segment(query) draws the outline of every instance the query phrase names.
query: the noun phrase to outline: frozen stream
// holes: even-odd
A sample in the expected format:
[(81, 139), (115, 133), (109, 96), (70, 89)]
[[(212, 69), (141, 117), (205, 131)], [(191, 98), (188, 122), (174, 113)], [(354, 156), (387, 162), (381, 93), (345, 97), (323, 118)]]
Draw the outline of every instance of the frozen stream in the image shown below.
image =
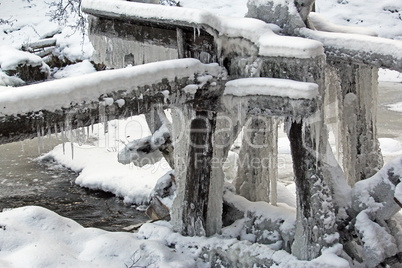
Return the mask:
[[(54, 163), (39, 162), (34, 160), (38, 155), (38, 142), (36, 138), (32, 140), (25, 140), (23, 148), (21, 143), (13, 143), (0, 146), (0, 211), (4, 209), (32, 205), (42, 206), (56, 212), (61, 215), (75, 220), (85, 227), (96, 227), (111, 231), (120, 231), (124, 227), (148, 220), (144, 213), (138, 211), (129, 205), (124, 204), (122, 200), (111, 194), (100, 191), (93, 191), (80, 187), (74, 183), (77, 174), (65, 168)], [(41, 154), (51, 149), (48, 138), (44, 138), (44, 149), (41, 147)], [(52, 142), (54, 147), (56, 142), (54, 139)]]
[[(45, 207), (62, 215), (73, 219), (85, 226), (97, 227), (113, 231), (120, 231), (122, 227), (146, 221), (147, 217), (143, 213), (128, 205), (124, 204), (122, 200), (102, 191), (92, 191), (73, 184), (77, 174), (61, 166), (51, 163), (38, 162), (33, 160), (39, 156), (37, 139), (23, 141), (24, 146), (20, 143), (13, 143), (0, 146), (0, 210), (7, 208), (12, 208), (29, 205), (36, 205)], [(381, 82), (379, 92), (378, 123), (379, 138), (390, 138), (402, 144), (402, 118), (401, 113), (388, 110), (386, 105), (402, 101), (402, 83)], [(291, 182), (292, 175), (291, 160), (288, 149), (279, 152), (279, 173), (280, 179), (287, 184)], [(50, 150), (58, 141), (52, 140), (52, 147), (48, 138), (44, 138), (44, 148), (40, 148), (42, 154)], [(385, 155), (385, 162), (397, 156), (395, 155)]]

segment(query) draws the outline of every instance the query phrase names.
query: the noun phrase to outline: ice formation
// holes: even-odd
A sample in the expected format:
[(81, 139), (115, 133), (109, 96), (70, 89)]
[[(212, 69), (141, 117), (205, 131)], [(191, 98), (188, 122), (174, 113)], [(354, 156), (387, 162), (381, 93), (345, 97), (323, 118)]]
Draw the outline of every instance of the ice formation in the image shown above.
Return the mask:
[[(395, 201), (400, 199), (400, 162), (377, 173), (382, 164), (375, 124), (378, 66), (401, 71), (401, 42), (371, 36), (355, 34), (356, 29), (347, 29), (333, 25), (314, 15), (308, 16), (314, 1), (250, 0), (248, 17), (243, 19), (216, 16), (206, 11), (115, 0), (82, 0), (83, 10), (91, 15), (90, 33), (99, 59), (114, 68), (139, 65), (119, 70), (108, 71), (23, 88), (14, 92), (0, 90), (0, 114), (14, 115), (43, 110), (53, 111), (86, 101), (99, 104), (100, 116), (106, 134), (110, 117), (120, 108), (140, 114), (145, 112), (153, 136), (131, 142), (120, 152), (120, 162), (126, 163), (150, 157), (153, 163), (160, 158), (161, 145), (172, 144), (165, 156), (175, 170), (176, 196), (171, 207), (171, 228), (162, 225), (154, 232), (167, 232), (171, 241), (180, 234), (171, 234), (172, 230), (188, 236), (210, 236), (220, 234), (264, 244), (268, 246), (239, 241), (215, 245), (204, 241), (197, 245), (197, 252), (214, 264), (290, 265), (305, 260), (318, 265), (332, 257), (341, 268), (358, 261), (374, 267), (388, 258), (394, 258), (400, 248), (399, 229), (395, 214), (400, 208)], [(290, 143), (296, 187), (296, 212), (277, 202), (276, 191), (278, 142), (277, 131), (278, 118), (283, 119)], [(264, 201), (272, 203), (252, 203), (225, 189), (222, 164), (227, 160), (230, 148), (242, 130), (244, 135), (239, 157), (234, 191), (253, 201)], [(343, 167), (343, 171), (329, 145), (326, 124), (331, 118), (327, 103), (336, 108), (333, 123), (341, 152), (337, 156)], [(169, 129), (160, 116), (158, 121), (148, 117), (155, 108), (153, 104), (164, 105), (157, 108), (158, 112), (167, 107), (172, 108), (172, 125)], [(79, 111), (73, 110), (61, 128), (74, 140), (72, 118)], [(154, 225), (145, 225), (139, 234), (147, 239), (152, 238)], [(279, 24), (288, 36), (275, 34), (266, 22)], [(165, 193), (166, 176), (152, 194)], [(253, 253), (249, 261), (234, 254), (239, 251)], [(40, 137), (45, 135), (44, 125), (39, 125), (36, 130)], [(82, 174), (82, 186), (93, 183)], [(247, 158), (261, 160), (258, 165), (249, 164)], [(45, 104), (41, 100), (45, 96), (53, 101)], [(229, 225), (223, 229), (223, 213)], [(138, 105), (128, 105), (133, 99)], [(212, 237), (195, 239), (216, 240)], [(110, 192), (116, 188), (108, 184)], [(377, 251), (372, 244), (380, 245)], [(134, 90), (135, 95), (125, 95)]]

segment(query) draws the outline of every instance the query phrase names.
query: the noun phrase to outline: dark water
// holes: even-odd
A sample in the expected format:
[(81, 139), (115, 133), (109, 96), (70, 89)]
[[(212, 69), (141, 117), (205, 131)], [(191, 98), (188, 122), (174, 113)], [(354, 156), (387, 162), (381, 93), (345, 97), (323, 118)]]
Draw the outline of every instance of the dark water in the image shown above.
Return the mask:
[[(61, 166), (51, 162), (42, 162), (35, 160), (39, 155), (37, 139), (23, 141), (23, 145), (19, 143), (6, 144), (0, 146), (0, 212), (5, 208), (13, 208), (30, 205), (42, 206), (51, 210), (61, 215), (72, 219), (86, 227), (96, 227), (111, 231), (122, 231), (122, 228), (134, 224), (146, 221), (147, 219), (143, 212), (138, 211), (129, 205), (123, 203), (123, 201), (112, 194), (101, 191), (94, 191), (79, 187), (73, 183), (78, 174)], [(45, 139), (40, 153), (50, 150), (57, 142), (53, 139), (51, 145), (49, 140)]]

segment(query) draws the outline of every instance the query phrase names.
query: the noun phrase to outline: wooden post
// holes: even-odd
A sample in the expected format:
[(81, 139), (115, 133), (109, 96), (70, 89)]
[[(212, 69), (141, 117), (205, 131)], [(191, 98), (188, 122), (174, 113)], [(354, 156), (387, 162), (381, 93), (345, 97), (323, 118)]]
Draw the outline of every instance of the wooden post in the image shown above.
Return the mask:
[(321, 129), (318, 125), (323, 123), (317, 122), (315, 127), (303, 122), (290, 122), (291, 126), (288, 135), (290, 142), (293, 162), (294, 178), (296, 186), (297, 196), (297, 219), (295, 235), (295, 239), (292, 248), (292, 254), (301, 259), (310, 260), (320, 256), (322, 248), (329, 247), (337, 242), (335, 218), (335, 211), (332, 198), (330, 178), (325, 178), (320, 157), (320, 152), (327, 150), (326, 141), (320, 138), (316, 140), (310, 139), (318, 133), (321, 138)]

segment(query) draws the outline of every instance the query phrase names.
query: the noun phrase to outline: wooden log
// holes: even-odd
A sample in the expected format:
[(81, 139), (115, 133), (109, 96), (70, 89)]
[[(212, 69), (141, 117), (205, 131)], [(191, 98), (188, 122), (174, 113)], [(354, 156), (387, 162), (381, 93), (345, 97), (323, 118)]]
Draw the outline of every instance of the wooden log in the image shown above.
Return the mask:
[(57, 45), (56, 44), (56, 38), (49, 38), (45, 39), (42, 39), (38, 41), (26, 44), (25, 43), (22, 47), (22, 50), (27, 51), (33, 51), (35, 50), (53, 46)]
[[(212, 99), (216, 100), (222, 91), (215, 90), (211, 92), (204, 88), (196, 96), (187, 94), (181, 90), (189, 84), (198, 84), (195, 77), (189, 78), (183, 72), (198, 72), (195, 65), (195, 70), (186, 68), (178, 73), (178, 77), (169, 78), (159, 77), (150, 77), (148, 83), (143, 81), (143, 77), (139, 79), (135, 68), (128, 70), (108, 71), (87, 75), (89, 83), (77, 84), (73, 87), (65, 86), (66, 81), (71, 81), (71, 79), (50, 81), (45, 84), (40, 84), (14, 89), (19, 90), (17, 99), (7, 93), (5, 98), (0, 99), (0, 144), (36, 137), (38, 130), (43, 128), (51, 132), (55, 130), (54, 126), (68, 126), (73, 129), (86, 126), (106, 120), (110, 120), (118, 118), (124, 118), (134, 115), (148, 113), (154, 105), (159, 104), (163, 106), (174, 105), (179, 106), (186, 102), (193, 102), (195, 98), (203, 99), (207, 104)], [(33, 106), (43, 107), (43, 101), (32, 93), (32, 89), (41, 92), (43, 86), (47, 89), (55, 87), (49, 93), (53, 98), (60, 97), (60, 107), (54, 107), (54, 103), (49, 103), (48, 108), (39, 108), (33, 112), (24, 107), (14, 109), (14, 105), (18, 106), (20, 101), (24, 101)], [(77, 97), (73, 92), (85, 91), (87, 96), (85, 101), (77, 99), (72, 103), (70, 96)], [(114, 80), (108, 78), (103, 82), (103, 76), (108, 77), (111, 75), (116, 79), (125, 79), (119, 84)], [(100, 89), (105, 87), (104, 94), (98, 95), (92, 92)], [(23, 93), (27, 88), (31, 94), (25, 97)], [(109, 99), (111, 103), (106, 104), (104, 99)], [(137, 79), (143, 84), (135, 85)], [(164, 64), (169, 68), (176, 68), (168, 64)], [(116, 72), (122, 72), (121, 78)], [(119, 87), (115, 90), (112, 86)], [(200, 71), (204, 68), (202, 64)], [(199, 62), (191, 62), (191, 64)]]

